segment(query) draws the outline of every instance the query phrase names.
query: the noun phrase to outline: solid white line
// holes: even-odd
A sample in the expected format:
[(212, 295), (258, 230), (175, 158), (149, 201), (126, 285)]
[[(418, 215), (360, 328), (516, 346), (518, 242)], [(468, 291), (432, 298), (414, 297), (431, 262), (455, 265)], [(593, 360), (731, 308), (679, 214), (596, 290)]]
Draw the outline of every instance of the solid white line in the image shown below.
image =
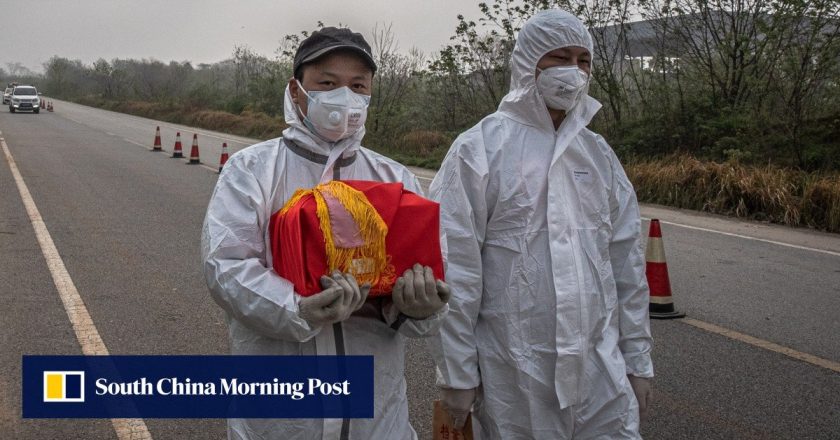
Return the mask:
[(709, 332), (717, 334), (764, 349), (774, 352), (836, 372), (840, 372), (840, 363), (825, 359), (806, 353), (802, 352), (774, 343), (709, 323), (689, 318), (679, 319), (682, 323), (690, 325)]
[[(840, 252), (836, 252), (828, 250), (821, 249), (797, 245), (766, 239), (760, 238), (739, 234), (726, 232), (705, 228), (666, 221), (660, 219), (660, 223), (676, 226), (684, 228), (734, 237), (750, 240), (763, 242), (791, 248), (815, 252), (822, 253), (834, 256), (840, 256)], [(650, 220), (650, 218), (642, 217), (643, 220)]]
[[(24, 205), (57, 290), (61, 299), (84, 355), (109, 355), (108, 350), (97, 330), (65, 266), (34, 201), (21, 175), (14, 159), (0, 132), (0, 144), (15, 181)], [(152, 439), (151, 435), (142, 419), (112, 419), (113, 426), (120, 440), (139, 439)]]
[(152, 149), (150, 146), (142, 144), (138, 142), (122, 137), (122, 141), (123, 140), (127, 142), (141, 147), (147, 150), (151, 151)]
[[(153, 150), (149, 146), (132, 140), (124, 137), (120, 137), (124, 141), (143, 148), (147, 150), (151, 151)], [(214, 172), (218, 172), (218, 168), (214, 168), (210, 166), (203, 164), (199, 164), (203, 167), (209, 170)], [(72, 118), (65, 116), (68, 119), (85, 126), (96, 129), (96, 128), (90, 126)], [(117, 135), (106, 131), (105, 133), (113, 136), (117, 136)], [(162, 150), (158, 152), (167, 153), (172, 153), (165, 150)], [(206, 135), (212, 137), (212, 135)]]
[[(150, 150), (152, 149), (147, 146), (129, 139), (123, 137), (122, 139), (127, 142), (141, 147), (147, 150), (152, 151)], [(199, 165), (209, 170), (214, 172), (218, 172), (218, 168), (214, 168), (208, 165), (201, 163)], [(172, 153), (170, 152), (165, 150), (161, 150), (160, 153)], [(185, 161), (186, 158), (182, 158), (182, 161)]]
[[(96, 111), (111, 113), (132, 119), (135, 119), (139, 122), (148, 123), (152, 121), (161, 127), (165, 127), (182, 132), (187, 131), (196, 133), (204, 136), (227, 141), (233, 143), (248, 145), (252, 143), (258, 143), (263, 141), (261, 140), (244, 137), (235, 138), (229, 137), (224, 137), (192, 127), (171, 125), (171, 123), (164, 122), (125, 113), (117, 112), (70, 102), (69, 104), (87, 108)], [(86, 124), (62, 114), (62, 116), (73, 121), (92, 128), (92, 126)], [(236, 135), (227, 135), (234, 136)]]
[(218, 172), (218, 167), (214, 168), (208, 165), (201, 163), (199, 165), (209, 170), (214, 172)]

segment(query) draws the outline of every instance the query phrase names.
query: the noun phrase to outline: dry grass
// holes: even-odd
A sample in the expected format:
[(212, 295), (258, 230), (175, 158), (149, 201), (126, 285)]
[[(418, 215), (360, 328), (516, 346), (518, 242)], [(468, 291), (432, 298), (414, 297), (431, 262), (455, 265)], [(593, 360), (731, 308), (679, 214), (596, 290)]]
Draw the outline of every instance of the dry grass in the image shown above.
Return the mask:
[(407, 154), (427, 155), (432, 154), (435, 150), (444, 149), (448, 149), (451, 144), (452, 140), (442, 133), (436, 131), (422, 130), (416, 130), (407, 133), (400, 138), (399, 148)]
[(626, 169), (641, 201), (683, 208), (768, 221), (794, 226), (808, 226), (834, 232), (840, 232), (840, 175), (817, 175), (769, 165), (762, 167), (745, 166), (737, 163), (725, 163), (705, 162), (689, 156), (671, 156), (663, 159), (629, 164)]

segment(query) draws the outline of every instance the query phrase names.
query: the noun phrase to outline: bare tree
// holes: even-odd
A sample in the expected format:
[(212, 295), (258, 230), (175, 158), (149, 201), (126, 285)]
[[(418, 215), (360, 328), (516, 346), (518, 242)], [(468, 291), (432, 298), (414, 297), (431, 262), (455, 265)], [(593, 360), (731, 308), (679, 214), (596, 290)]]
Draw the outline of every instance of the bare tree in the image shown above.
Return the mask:
[(407, 55), (399, 53), (399, 46), (393, 34), (391, 24), (383, 25), (377, 24), (373, 30), (372, 47), (374, 59), (378, 68), (373, 80), (373, 85), (371, 105), (371, 118), (367, 125), (368, 131), (375, 136), (379, 136), (383, 133), (391, 133), (401, 110), (407, 106), (405, 100), (410, 91), (414, 74), (422, 68), (425, 58), (422, 52), (416, 48), (411, 48)]

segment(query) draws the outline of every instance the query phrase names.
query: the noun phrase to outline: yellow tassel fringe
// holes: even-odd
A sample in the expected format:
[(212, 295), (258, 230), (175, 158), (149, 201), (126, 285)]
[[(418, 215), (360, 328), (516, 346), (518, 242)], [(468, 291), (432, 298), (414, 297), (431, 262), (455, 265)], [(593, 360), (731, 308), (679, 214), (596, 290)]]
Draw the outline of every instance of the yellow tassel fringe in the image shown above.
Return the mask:
[[(363, 193), (340, 181), (331, 181), (309, 189), (298, 189), (280, 211), (280, 215), (285, 215), (288, 210), (306, 196), (312, 195), (316, 202), (316, 212), (324, 238), (329, 273), (335, 270), (353, 274), (359, 284), (368, 283), (375, 288), (389, 286), (396, 280), (395, 271), (386, 252), (385, 241), (388, 229), (384, 221)], [(336, 247), (333, 237), (328, 207), (324, 197), (326, 191), (343, 205), (357, 225), (364, 245), (354, 248), (344, 248)]]

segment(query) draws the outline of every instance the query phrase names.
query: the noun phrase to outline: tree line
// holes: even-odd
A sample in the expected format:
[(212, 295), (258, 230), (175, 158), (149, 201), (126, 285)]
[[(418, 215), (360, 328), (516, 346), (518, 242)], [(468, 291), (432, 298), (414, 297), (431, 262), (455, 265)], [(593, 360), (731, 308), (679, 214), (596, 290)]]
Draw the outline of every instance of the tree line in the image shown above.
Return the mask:
[[(364, 144), (429, 166), (440, 160), (454, 137), (494, 110), (510, 86), (509, 60), (519, 28), (537, 10), (559, 6), (579, 16), (590, 27), (595, 48), (590, 93), (605, 105), (591, 127), (604, 135), (620, 155), (629, 160), (685, 153), (704, 159), (790, 166), (806, 170), (840, 170), (840, 2), (836, 0), (495, 0), (479, 3), (480, 19), (468, 21), (462, 14), (449, 44), (430, 57), (416, 49), (402, 50), (389, 26), (376, 26), (370, 39), (378, 66)], [(56, 56), (45, 63), (45, 74), (35, 80), (48, 95), (74, 100), (129, 101), (155, 102), (185, 111), (207, 109), (239, 114), (248, 112), (282, 116), (284, 87), (291, 75), (292, 57), (306, 31), (283, 36), (275, 53), (267, 57), (244, 46), (236, 47), (230, 59), (211, 64), (124, 59), (98, 60), (91, 64)], [(0, 77), (16, 77), (0, 69)]]

